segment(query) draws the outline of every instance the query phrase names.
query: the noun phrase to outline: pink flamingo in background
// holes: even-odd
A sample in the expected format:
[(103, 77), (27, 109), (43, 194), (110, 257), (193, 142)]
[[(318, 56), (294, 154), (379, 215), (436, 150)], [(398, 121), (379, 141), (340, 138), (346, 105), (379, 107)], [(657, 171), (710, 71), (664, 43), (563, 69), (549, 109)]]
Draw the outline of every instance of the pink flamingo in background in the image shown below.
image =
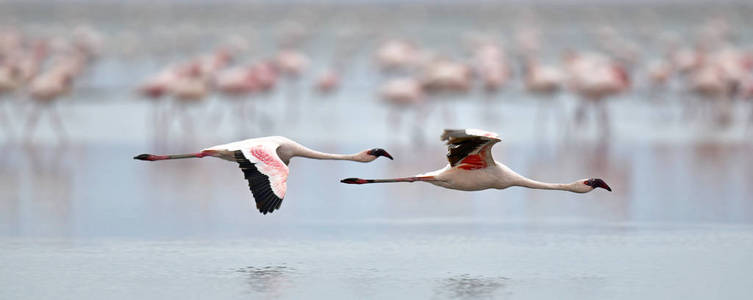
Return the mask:
[[(538, 104), (538, 109), (535, 125), (538, 128), (545, 128), (544, 119), (547, 110), (553, 111), (561, 115), (564, 114), (564, 109), (560, 103), (553, 99), (561, 89), (564, 82), (564, 75), (560, 69), (556, 67), (548, 65), (540, 65), (534, 58), (527, 58), (523, 70), (523, 80), (525, 88), (528, 92), (541, 98)], [(561, 117), (560, 124), (565, 119)], [(535, 130), (538, 132), (541, 130)]]
[(416, 115), (414, 118), (416, 134), (420, 136), (420, 129), (425, 121), (426, 113), (424, 109), (425, 94), (421, 82), (415, 78), (406, 77), (404, 78), (398, 78), (389, 80), (381, 86), (378, 93), (381, 98), (391, 106), (390, 112), (388, 115), (388, 121), (394, 130), (400, 127), (400, 122), (401, 118), (399, 114), (407, 108), (413, 109)]
[(340, 83), (340, 79), (339, 72), (334, 69), (335, 68), (330, 68), (321, 73), (317, 78), (316, 82), (315, 87), (317, 91), (323, 94), (328, 94), (333, 92), (339, 87)]
[(30, 140), (37, 123), (41, 115), (42, 111), (48, 111), (52, 122), (54, 123), (53, 127), (56, 131), (61, 141), (64, 141), (66, 136), (63, 123), (55, 104), (59, 98), (70, 93), (73, 82), (73, 75), (65, 70), (54, 69), (36, 76), (29, 86), (29, 93), (35, 104), (35, 106), (27, 120), (25, 137)]
[[(245, 66), (243, 67), (238, 67), (221, 72), (215, 79), (214, 85), (216, 90), (223, 95), (225, 99), (232, 100), (235, 105), (232, 109), (235, 111), (238, 119), (237, 125), (240, 133), (247, 129), (248, 117), (248, 106), (253, 104), (252, 99), (248, 99), (252, 94), (257, 92), (261, 89), (261, 85), (256, 76), (252, 67)], [(221, 114), (216, 117), (215, 125), (220, 125)], [(253, 105), (251, 108), (253, 114)]]
[(616, 95), (625, 91), (630, 87), (631, 82), (628, 74), (624, 67), (619, 64), (608, 61), (597, 55), (576, 55), (568, 57), (566, 62), (568, 66), (569, 76), (569, 86), (582, 100), (576, 110), (575, 121), (576, 128), (581, 125), (585, 117), (587, 105), (591, 105), (596, 106), (599, 110), (599, 116), (601, 132), (605, 136), (610, 133), (610, 124), (608, 112), (604, 100), (607, 98)]

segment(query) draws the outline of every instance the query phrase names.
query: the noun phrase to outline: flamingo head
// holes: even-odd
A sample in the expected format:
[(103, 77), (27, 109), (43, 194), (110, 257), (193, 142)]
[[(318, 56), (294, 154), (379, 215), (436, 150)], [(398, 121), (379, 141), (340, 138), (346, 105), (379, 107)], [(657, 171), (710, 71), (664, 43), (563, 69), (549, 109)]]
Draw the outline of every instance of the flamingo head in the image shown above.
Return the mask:
[(391, 159), (389, 160), (393, 160), (393, 157), (385, 150), (381, 148), (374, 148), (372, 149), (363, 151), (360, 156), (362, 156), (363, 157), (365, 162), (369, 162), (374, 160), (381, 156)]
[(597, 178), (591, 178), (581, 181), (579, 184), (586, 188), (582, 190), (584, 191), (582, 192), (588, 192), (593, 190), (597, 188), (602, 188), (607, 190), (611, 192), (612, 191), (610, 187), (601, 179)]

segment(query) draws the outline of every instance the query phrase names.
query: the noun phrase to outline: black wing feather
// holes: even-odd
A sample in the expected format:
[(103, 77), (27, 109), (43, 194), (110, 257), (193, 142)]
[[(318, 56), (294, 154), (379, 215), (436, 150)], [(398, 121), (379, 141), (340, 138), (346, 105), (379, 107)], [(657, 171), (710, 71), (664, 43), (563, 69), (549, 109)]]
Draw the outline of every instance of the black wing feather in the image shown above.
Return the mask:
[(249, 187), (254, 197), (257, 209), (263, 214), (271, 213), (275, 210), (280, 208), (282, 199), (276, 196), (272, 190), (269, 177), (259, 172), (255, 165), (246, 158), (240, 150), (234, 152), (235, 158), (243, 172), (245, 178), (249, 183)]
[(466, 139), (464, 140), (457, 140), (453, 142), (448, 142), (448, 149), (447, 158), (453, 168), (456, 164), (466, 157), (471, 153), (489, 142), (488, 140), (476, 139)]
[(448, 152), (447, 157), (452, 167), (454, 167), (467, 156), (476, 151), (485, 145), (495, 143), (499, 141), (498, 138), (475, 135), (466, 133), (466, 129), (445, 129), (440, 137), (441, 140), (446, 142), (448, 146)]

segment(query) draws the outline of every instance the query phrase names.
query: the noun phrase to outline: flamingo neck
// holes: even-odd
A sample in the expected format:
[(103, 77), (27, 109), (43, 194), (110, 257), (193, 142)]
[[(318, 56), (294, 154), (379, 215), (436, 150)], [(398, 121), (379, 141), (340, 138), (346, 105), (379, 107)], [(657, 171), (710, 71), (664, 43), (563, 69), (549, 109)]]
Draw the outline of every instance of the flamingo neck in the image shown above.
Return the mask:
[(533, 189), (552, 190), (574, 191), (573, 184), (551, 183), (542, 182), (534, 180), (521, 176), (513, 185), (525, 187)]
[(295, 152), (294, 156), (304, 157), (313, 159), (328, 160), (348, 160), (353, 161), (364, 162), (365, 160), (359, 153), (353, 154), (336, 154), (326, 153), (314, 150), (302, 146)]

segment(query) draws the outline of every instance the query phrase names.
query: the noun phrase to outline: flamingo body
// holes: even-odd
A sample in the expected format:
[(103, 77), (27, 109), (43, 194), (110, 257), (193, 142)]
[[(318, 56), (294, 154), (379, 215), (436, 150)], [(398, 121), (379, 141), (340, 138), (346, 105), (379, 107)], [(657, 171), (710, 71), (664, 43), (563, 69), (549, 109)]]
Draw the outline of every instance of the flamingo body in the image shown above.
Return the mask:
[(329, 154), (309, 149), (287, 138), (280, 136), (271, 136), (244, 140), (205, 148), (197, 153), (170, 155), (162, 155), (142, 154), (134, 157), (134, 159), (150, 161), (190, 158), (199, 158), (210, 156), (237, 163), (243, 172), (255, 200), (257, 209), (263, 214), (270, 213), (280, 208), (283, 199), (286, 195), (287, 179), (289, 172), (288, 165), (292, 157), (304, 157), (316, 159), (345, 160), (360, 162), (370, 162), (381, 156), (392, 159), (391, 155), (381, 148), (377, 148), (366, 150), (353, 154)]
[(475, 129), (445, 130), (440, 139), (448, 143), (448, 152), (447, 156), (449, 164), (441, 169), (411, 177), (387, 179), (372, 179), (348, 178), (341, 180), (342, 183), (353, 184), (424, 181), (445, 188), (466, 191), (475, 191), (489, 189), (504, 189), (514, 186), (521, 186), (536, 189), (562, 190), (578, 193), (587, 193), (599, 187), (612, 191), (611, 189), (603, 180), (596, 178), (578, 180), (572, 183), (566, 184), (545, 183), (529, 179), (515, 172), (503, 164), (495, 161), (492, 157), (491, 152), (492, 146), (501, 141), (496, 133)]

